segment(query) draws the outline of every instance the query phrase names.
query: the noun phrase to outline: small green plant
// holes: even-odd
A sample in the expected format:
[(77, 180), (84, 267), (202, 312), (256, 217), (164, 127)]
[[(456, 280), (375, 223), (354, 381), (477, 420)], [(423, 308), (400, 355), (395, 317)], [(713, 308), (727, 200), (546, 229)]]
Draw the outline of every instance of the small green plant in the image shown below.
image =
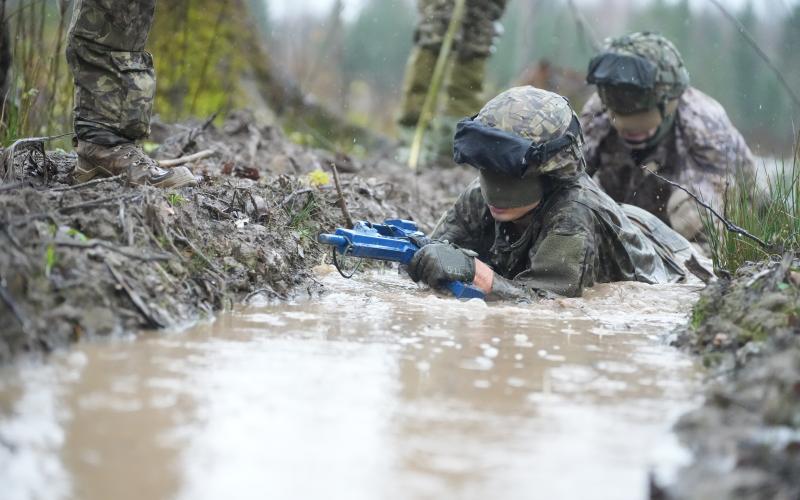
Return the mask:
[(49, 278), (51, 274), (52, 270), (57, 263), (58, 259), (54, 244), (49, 244), (46, 249), (44, 258), (45, 262), (44, 268), (45, 276)]
[(313, 196), (309, 196), (301, 209), (294, 214), (292, 216), (289, 226), (293, 230), (297, 231), (301, 238), (308, 239), (313, 239), (315, 229), (311, 223), (313, 217), (318, 212), (319, 208), (315, 199)]
[(167, 197), (168, 203), (173, 207), (178, 207), (183, 205), (187, 201), (184, 197), (178, 193), (170, 193)]
[(83, 233), (78, 230), (73, 228), (69, 228), (66, 232), (66, 234), (72, 238), (77, 240), (83, 242), (87, 241), (88, 239)]

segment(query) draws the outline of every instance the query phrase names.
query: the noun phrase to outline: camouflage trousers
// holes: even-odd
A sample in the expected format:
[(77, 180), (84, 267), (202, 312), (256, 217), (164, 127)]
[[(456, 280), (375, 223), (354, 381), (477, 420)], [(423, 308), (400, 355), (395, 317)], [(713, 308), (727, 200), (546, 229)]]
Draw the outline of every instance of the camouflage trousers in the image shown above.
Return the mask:
[[(461, 117), (477, 113), (482, 105), (482, 92), (487, 62), (497, 33), (495, 25), (502, 15), (506, 4), (506, 0), (466, 0), (466, 11), (461, 28), (456, 37), (446, 80), (446, 100), (443, 112), (448, 116)], [(403, 126), (413, 126), (417, 123), (443, 40), (449, 24), (454, 6), (454, 0), (417, 0), (420, 19), (415, 32), (415, 46), (409, 58), (405, 75), (399, 124)]]
[(139, 140), (148, 135), (156, 84), (152, 56), (144, 49), (153, 20), (156, 0), (76, 0), (68, 37), (67, 59), (75, 80), (75, 132), (80, 140), (105, 145), (112, 145)]

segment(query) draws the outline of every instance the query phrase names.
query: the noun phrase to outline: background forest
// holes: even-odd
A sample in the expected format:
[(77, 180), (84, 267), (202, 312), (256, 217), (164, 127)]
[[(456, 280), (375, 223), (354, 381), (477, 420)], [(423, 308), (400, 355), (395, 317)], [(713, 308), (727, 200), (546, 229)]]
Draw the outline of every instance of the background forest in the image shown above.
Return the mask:
[[(289, 117), (284, 123), (297, 140), (334, 141), (325, 126), (326, 111), (313, 118), (296, 109), (324, 108), (354, 124), (392, 135), (394, 114), (398, 104), (407, 55), (411, 47), (416, 11), (412, 0), (365, 0), (361, 9), (345, 18), (343, 0), (334, 1), (329, 13), (311, 13), (271, 19), (268, 0), (159, 0), (149, 48), (154, 53), (158, 72), (157, 112), (164, 121), (200, 118), (246, 106), (271, 121), (277, 114)], [(694, 85), (718, 99), (757, 152), (764, 155), (789, 155), (798, 114), (774, 75), (737, 30), (710, 2), (703, 8), (690, 8), (689, 0), (655, 0), (642, 2), (612, 0), (580, 7), (590, 29), (599, 38), (635, 30), (658, 30), (674, 40), (686, 60)], [(2, 137), (5, 142), (22, 135), (47, 135), (69, 131), (72, 88), (63, 53), (72, 2), (68, 0), (3, 0), (2, 7), (13, 64), (2, 112)], [(527, 70), (546, 60), (568, 79), (579, 81), (592, 54), (590, 35), (579, 30), (566, 0), (510, 0), (489, 72), (488, 94), (520, 81)], [(800, 4), (775, 0), (767, 13), (758, 14), (750, 3), (733, 12), (786, 77), (793, 89), (800, 89)]]

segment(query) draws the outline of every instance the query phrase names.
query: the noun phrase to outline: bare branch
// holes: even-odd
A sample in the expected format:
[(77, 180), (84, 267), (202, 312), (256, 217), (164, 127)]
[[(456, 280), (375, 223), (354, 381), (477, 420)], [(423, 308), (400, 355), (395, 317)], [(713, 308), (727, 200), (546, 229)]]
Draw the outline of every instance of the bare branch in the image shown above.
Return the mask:
[(149, 327), (163, 328), (165, 325), (155, 317), (150, 309), (147, 305), (129, 285), (120, 272), (115, 269), (110, 262), (106, 260), (105, 263), (109, 271), (120, 286), (125, 292), (144, 318)]
[(113, 182), (122, 180), (126, 178), (126, 174), (121, 174), (116, 176), (110, 177), (106, 177), (92, 180), (82, 183), (70, 186), (50, 189), (51, 192), (59, 192), (76, 190), (100, 184), (109, 182)]
[(717, 0), (708, 0), (713, 4), (734, 24), (739, 32), (758, 54), (773, 72), (776, 76), (792, 100), (796, 108), (800, 109), (800, 98), (788, 82), (782, 73), (765, 52), (761, 48), (758, 43), (741, 22)]
[(347, 205), (340, 183), (337, 168), (335, 164), (331, 163), (331, 169), (333, 173), (334, 181), (338, 197), (339, 204), (346, 222), (347, 226), (351, 228), (355, 226), (352, 218), (347, 207)]
[(152, 255), (130, 252), (118, 247), (111, 243), (103, 240), (97, 240), (93, 239), (88, 241), (56, 240), (51, 243), (57, 246), (79, 248), (87, 249), (99, 247), (119, 254), (131, 259), (147, 262), (154, 261), (165, 261), (174, 258), (169, 254), (158, 254)]
[(588, 43), (593, 51), (597, 52), (601, 50), (601, 45), (594, 31), (592, 30), (580, 11), (575, 4), (573, 0), (568, 0), (568, 4), (582, 39)]
[(750, 233), (721, 215), (713, 208), (708, 204), (704, 202), (693, 193), (683, 186), (664, 177), (643, 165), (641, 168), (662, 181), (686, 193), (700, 205), (708, 210), (719, 220), (720, 220), (728, 231), (744, 236), (756, 242), (764, 249), (770, 249), (771, 245)]
[(213, 156), (218, 153), (212, 149), (207, 149), (191, 155), (180, 157), (175, 159), (167, 160), (162, 160), (158, 161), (159, 165), (164, 168), (168, 168), (186, 164)]

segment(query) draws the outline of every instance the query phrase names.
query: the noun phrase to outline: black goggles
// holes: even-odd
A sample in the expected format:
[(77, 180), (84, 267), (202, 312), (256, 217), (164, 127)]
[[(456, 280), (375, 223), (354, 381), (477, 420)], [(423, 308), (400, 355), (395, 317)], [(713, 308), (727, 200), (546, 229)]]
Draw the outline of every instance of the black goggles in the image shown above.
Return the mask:
[(458, 122), (454, 139), (454, 161), (459, 164), (468, 164), (480, 170), (484, 169), (505, 175), (522, 178), (530, 167), (537, 167), (546, 163), (566, 148), (577, 143), (582, 134), (580, 122), (574, 115), (566, 132), (558, 138), (542, 143), (537, 144), (530, 140), (516, 135), (475, 121), (477, 115), (471, 118), (465, 118)]
[(655, 88), (657, 68), (655, 64), (648, 60), (638, 56), (607, 52), (598, 55), (591, 59), (588, 70), (587, 83), (602, 86), (626, 86), (645, 91), (651, 91)]

